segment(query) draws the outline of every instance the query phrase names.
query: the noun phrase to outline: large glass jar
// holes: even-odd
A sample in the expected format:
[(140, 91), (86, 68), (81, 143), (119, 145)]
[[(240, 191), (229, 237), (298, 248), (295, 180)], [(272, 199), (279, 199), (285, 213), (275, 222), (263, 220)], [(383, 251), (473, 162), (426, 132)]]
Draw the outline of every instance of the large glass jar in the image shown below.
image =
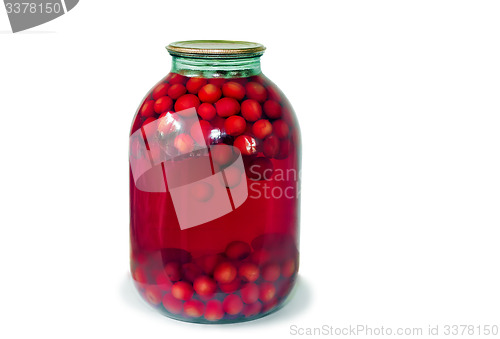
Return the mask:
[(170, 44), (167, 49), (172, 56), (172, 70), (146, 94), (133, 121), (130, 137), (130, 221), (131, 271), (135, 285), (145, 300), (159, 311), (172, 318), (199, 323), (228, 323), (255, 319), (281, 308), (295, 283), (299, 264), (298, 239), (299, 234), (300, 172), (300, 133), (296, 118), (288, 101), (280, 90), (261, 73), (260, 58), (265, 48), (261, 44), (230, 41), (185, 41)]

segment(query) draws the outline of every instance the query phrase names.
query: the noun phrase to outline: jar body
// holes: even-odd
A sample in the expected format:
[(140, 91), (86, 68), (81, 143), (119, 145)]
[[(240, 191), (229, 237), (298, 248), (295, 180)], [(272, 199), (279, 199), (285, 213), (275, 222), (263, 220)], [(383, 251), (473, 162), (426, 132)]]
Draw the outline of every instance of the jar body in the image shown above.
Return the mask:
[(299, 262), (298, 244), (300, 188), (300, 133), (293, 110), (281, 91), (261, 73), (236, 78), (224, 73), (196, 76), (183, 72), (171, 72), (147, 93), (134, 118), (130, 138), (130, 224), (131, 270), (135, 285), (145, 300), (159, 311), (175, 319), (203, 323), (228, 323), (255, 319), (274, 311), (283, 305), (295, 283)]

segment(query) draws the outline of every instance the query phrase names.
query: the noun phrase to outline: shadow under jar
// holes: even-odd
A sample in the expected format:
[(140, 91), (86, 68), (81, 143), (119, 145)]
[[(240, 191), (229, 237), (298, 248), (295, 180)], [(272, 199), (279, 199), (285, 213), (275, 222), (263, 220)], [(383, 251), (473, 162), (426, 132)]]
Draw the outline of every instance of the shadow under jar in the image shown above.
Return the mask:
[(258, 43), (227, 41), (185, 41), (170, 44), (167, 48), (173, 59), (171, 71), (147, 93), (134, 118), (130, 136), (130, 222), (131, 272), (138, 291), (149, 304), (167, 316), (180, 320), (201, 323), (230, 323), (251, 320), (267, 315), (283, 306), (295, 283), (299, 264), (298, 248), (300, 191), (300, 132), (294, 112), (285, 96), (261, 71), (260, 60), (265, 48)]

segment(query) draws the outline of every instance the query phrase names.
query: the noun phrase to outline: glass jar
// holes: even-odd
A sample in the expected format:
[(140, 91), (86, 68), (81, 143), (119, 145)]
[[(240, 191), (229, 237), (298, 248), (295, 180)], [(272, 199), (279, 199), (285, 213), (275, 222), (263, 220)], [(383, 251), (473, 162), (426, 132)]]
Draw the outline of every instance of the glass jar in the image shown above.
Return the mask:
[(300, 132), (294, 112), (282, 92), (260, 72), (260, 59), (266, 47), (256, 43), (228, 41), (185, 41), (170, 44), (167, 49), (172, 56), (172, 70), (146, 94), (133, 120), (130, 137), (130, 221), (131, 271), (135, 285), (145, 300), (159, 311), (172, 318), (199, 323), (229, 323), (256, 319), (279, 309), (287, 299), (296, 280), (299, 262), (298, 248), (300, 189)]

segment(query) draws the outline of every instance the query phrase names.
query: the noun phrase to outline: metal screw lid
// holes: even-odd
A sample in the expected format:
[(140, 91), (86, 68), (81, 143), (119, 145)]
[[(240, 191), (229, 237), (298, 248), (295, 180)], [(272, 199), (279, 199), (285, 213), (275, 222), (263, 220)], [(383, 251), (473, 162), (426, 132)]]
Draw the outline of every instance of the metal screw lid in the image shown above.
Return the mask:
[(179, 56), (205, 58), (203, 57), (216, 58), (240, 58), (258, 56), (262, 55), (266, 48), (261, 44), (253, 42), (220, 40), (192, 40), (188, 41), (180, 41), (169, 44), (166, 48), (171, 55)]

